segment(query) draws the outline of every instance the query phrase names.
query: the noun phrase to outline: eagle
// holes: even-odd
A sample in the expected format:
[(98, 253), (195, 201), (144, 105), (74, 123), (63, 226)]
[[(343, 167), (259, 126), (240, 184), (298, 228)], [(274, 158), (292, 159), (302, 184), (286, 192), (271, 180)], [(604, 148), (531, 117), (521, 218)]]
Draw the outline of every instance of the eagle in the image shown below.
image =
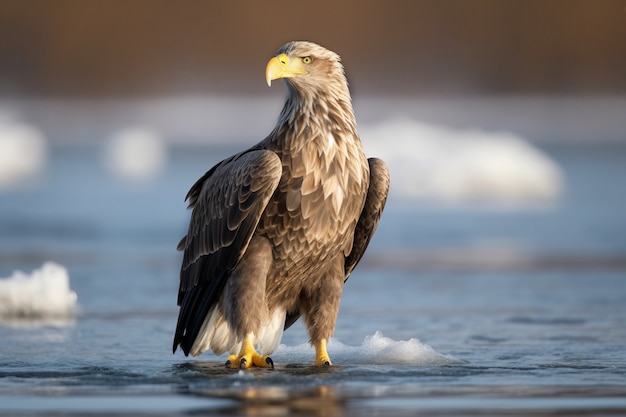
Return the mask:
[(173, 353), (180, 346), (185, 355), (196, 356), (210, 349), (217, 355), (231, 353), (225, 365), (230, 368), (275, 367), (270, 355), (278, 346), (284, 331), (302, 316), (315, 352), (314, 366), (332, 366), (326, 343), (333, 336), (344, 284), (364, 253), (377, 227), (386, 202), (390, 181), (388, 169), (382, 160), (365, 156), (359, 137), (344, 69), (337, 54), (312, 42), (292, 41), (282, 46), (266, 66), (266, 80), (270, 88), (272, 80), (284, 79), (287, 87), (285, 102), (274, 129), (259, 143), (216, 164), (192, 186), (186, 197), (192, 210), (188, 231), (178, 245), (178, 250), (183, 251), (178, 297), (179, 313), (173, 344)]

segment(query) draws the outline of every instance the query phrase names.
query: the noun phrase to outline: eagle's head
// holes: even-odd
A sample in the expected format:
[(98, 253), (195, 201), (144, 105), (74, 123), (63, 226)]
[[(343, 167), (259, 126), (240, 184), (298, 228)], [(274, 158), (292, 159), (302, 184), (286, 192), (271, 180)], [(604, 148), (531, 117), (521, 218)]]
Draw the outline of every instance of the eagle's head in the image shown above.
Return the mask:
[(300, 91), (326, 89), (334, 87), (338, 84), (347, 86), (343, 67), (340, 62), (340, 58), (337, 54), (314, 43), (305, 41), (292, 41), (282, 46), (275, 57), (271, 58), (266, 67), (266, 79), (269, 87), (272, 80), (283, 78), (290, 87)]

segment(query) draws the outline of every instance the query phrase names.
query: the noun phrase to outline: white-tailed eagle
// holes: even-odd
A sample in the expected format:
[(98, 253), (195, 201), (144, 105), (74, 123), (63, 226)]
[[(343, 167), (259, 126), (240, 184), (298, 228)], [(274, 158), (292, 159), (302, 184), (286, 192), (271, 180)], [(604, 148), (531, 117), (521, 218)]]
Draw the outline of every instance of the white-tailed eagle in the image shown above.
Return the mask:
[(209, 349), (218, 354), (231, 352), (226, 365), (235, 368), (274, 367), (269, 355), (278, 347), (284, 330), (303, 317), (316, 353), (314, 364), (318, 366), (332, 365), (325, 344), (333, 334), (344, 284), (366, 249), (379, 222), (389, 190), (389, 173), (384, 161), (365, 156), (360, 142), (344, 70), (338, 55), (314, 43), (295, 40), (282, 46), (266, 66), (267, 83), (279, 78), (286, 80), (287, 90), (286, 100), (275, 127), (267, 137), (251, 148), (228, 158), (213, 167), (193, 185), (187, 196), (192, 212), (188, 232), (177, 247), (184, 252), (178, 294), (179, 316), (173, 344), (174, 352), (179, 344), (184, 353), (195, 356)]

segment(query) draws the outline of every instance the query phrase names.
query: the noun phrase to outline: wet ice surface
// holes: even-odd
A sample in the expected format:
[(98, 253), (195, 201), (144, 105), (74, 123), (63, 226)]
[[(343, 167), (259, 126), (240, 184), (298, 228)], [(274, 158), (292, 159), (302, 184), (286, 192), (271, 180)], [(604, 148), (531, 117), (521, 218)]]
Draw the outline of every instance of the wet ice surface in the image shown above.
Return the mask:
[(304, 415), (413, 415), (417, 412), (451, 415), (588, 413), (605, 414), (626, 412), (626, 308), (626, 260), (626, 151), (622, 148), (555, 147), (547, 151), (562, 167), (566, 183), (564, 196), (552, 206), (528, 208), (438, 207), (392, 200), (368, 255), (347, 282), (336, 332), (328, 350), (337, 366), (329, 369), (312, 369), (313, 355), (301, 324), (286, 331), (280, 348), (273, 354), (276, 370), (231, 371), (224, 368), (225, 358), (206, 354), (194, 359), (170, 352), (177, 311), (175, 304), (179, 255), (173, 250), (189, 218), (181, 199), (196, 178), (229, 150), (173, 151), (168, 169), (157, 183), (140, 188), (108, 178), (95, 149), (52, 148), (49, 172), (36, 186), (3, 194), (0, 209), (0, 277), (10, 277), (17, 268), (28, 274), (50, 259), (68, 268), (71, 289), (78, 297), (79, 314), (53, 321), (10, 318), (0, 323), (0, 414), (147, 414), (178, 415), (200, 413), (212, 415), (300, 413)]
[[(316, 414), (368, 414), (378, 410), (387, 415), (401, 415), (409, 410), (477, 412), (514, 408), (539, 413), (546, 409), (626, 410), (624, 383), (626, 376), (624, 347), (623, 274), (611, 272), (595, 274), (591, 281), (588, 273), (574, 273), (564, 279), (562, 273), (507, 273), (479, 274), (469, 277), (455, 273), (390, 275), (379, 269), (360, 274), (346, 293), (335, 340), (329, 348), (337, 367), (316, 370), (308, 365), (313, 359), (302, 328), (286, 334), (283, 344), (273, 356), (276, 370), (233, 371), (223, 368), (224, 359), (207, 354), (197, 359), (171, 355), (169, 350), (176, 311), (166, 306), (148, 305), (132, 296), (120, 296), (119, 303), (111, 303), (110, 311), (86, 311), (77, 321), (55, 326), (2, 326), (3, 351), (0, 363), (0, 394), (2, 411), (57, 411), (109, 413), (143, 412), (168, 414), (202, 410), (209, 414), (246, 410), (269, 414), (273, 410), (303, 410)], [(372, 294), (371, 287), (380, 287), (383, 274), (388, 285), (384, 296)], [(385, 343), (372, 343), (372, 339), (397, 345), (397, 350), (385, 353)], [(434, 349), (426, 349), (410, 337), (418, 337)], [(370, 333), (372, 329), (385, 329), (388, 337)], [(87, 294), (82, 303), (91, 302)]]

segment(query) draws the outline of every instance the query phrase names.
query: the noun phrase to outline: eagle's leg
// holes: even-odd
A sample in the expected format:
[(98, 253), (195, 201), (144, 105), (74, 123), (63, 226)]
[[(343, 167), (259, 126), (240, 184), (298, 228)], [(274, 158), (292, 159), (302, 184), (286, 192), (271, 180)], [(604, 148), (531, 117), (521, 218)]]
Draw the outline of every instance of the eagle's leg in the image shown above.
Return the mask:
[(322, 367), (327, 366), (331, 366), (332, 364), (326, 348), (327, 343), (327, 339), (322, 339), (316, 343), (314, 347), (315, 347), (316, 355), (315, 359), (314, 366)]
[(258, 367), (273, 368), (273, 361), (267, 356), (263, 356), (256, 352), (254, 347), (255, 337), (262, 325), (269, 320), (265, 291), (267, 274), (273, 262), (272, 250), (268, 240), (260, 236), (254, 236), (250, 242), (248, 247), (239, 264), (232, 272), (222, 294), (223, 299), (222, 306), (226, 319), (233, 332), (243, 340), (241, 349), (237, 355), (232, 355), (228, 358), (227, 366), (231, 368), (248, 368), (254, 366)]
[(344, 258), (342, 252), (332, 262), (325, 274), (318, 279), (311, 279), (312, 286), (307, 288), (306, 295), (301, 301), (301, 308), (309, 334), (311, 343), (315, 349), (316, 353), (314, 366), (331, 366), (332, 364), (327, 349), (327, 341), (333, 336), (343, 288), (344, 279), (343, 264)]
[(226, 366), (233, 369), (239, 368), (243, 369), (253, 367), (275, 368), (272, 359), (268, 356), (263, 356), (256, 352), (253, 345), (253, 336), (251, 333), (245, 337), (241, 350), (238, 355), (232, 355), (227, 359)]

